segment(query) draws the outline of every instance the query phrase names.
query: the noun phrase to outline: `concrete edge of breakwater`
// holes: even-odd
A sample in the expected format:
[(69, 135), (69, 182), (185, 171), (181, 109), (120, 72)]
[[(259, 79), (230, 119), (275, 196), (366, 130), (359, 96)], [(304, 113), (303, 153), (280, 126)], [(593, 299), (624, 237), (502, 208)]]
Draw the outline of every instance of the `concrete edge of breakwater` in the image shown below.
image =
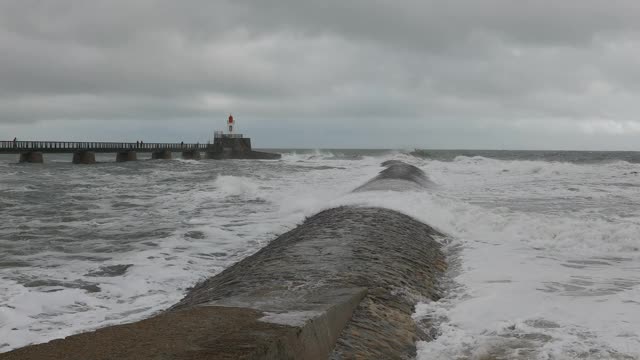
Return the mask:
[(241, 307), (203, 305), (177, 311), (165, 312), (151, 318), (128, 324), (112, 326), (37, 345), (28, 346), (2, 355), (3, 359), (272, 359), (326, 359), (345, 325), (366, 293), (365, 288), (350, 288), (329, 292), (307, 299), (313, 306), (313, 310), (282, 315)]

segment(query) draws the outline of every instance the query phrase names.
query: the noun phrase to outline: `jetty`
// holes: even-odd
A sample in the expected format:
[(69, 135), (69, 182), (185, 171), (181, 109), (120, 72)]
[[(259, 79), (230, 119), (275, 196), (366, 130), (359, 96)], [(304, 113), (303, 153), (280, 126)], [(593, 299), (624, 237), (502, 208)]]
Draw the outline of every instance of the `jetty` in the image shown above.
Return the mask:
[(44, 154), (61, 153), (68, 153), (73, 154), (73, 164), (92, 164), (96, 162), (95, 153), (116, 153), (116, 162), (136, 161), (138, 153), (152, 153), (152, 159), (172, 159), (173, 153), (180, 152), (183, 159), (200, 160), (204, 152), (204, 158), (220, 160), (225, 159), (263, 159), (272, 160), (281, 158), (281, 154), (253, 151), (251, 144), (251, 139), (233, 132), (234, 118), (229, 116), (230, 130), (228, 134), (218, 130), (214, 134), (214, 141), (205, 144), (195, 143), (147, 143), (139, 141), (135, 142), (99, 142), (77, 141), (56, 141), (24, 140), (0, 141), (0, 154), (19, 154), (19, 163), (44, 163)]
[[(43, 344), (29, 346), (0, 355), (0, 360), (95, 359), (151, 360), (236, 359), (334, 359), (410, 359), (416, 357), (416, 342), (432, 340), (433, 332), (429, 323), (418, 324), (411, 318), (417, 301), (437, 301), (442, 295), (442, 280), (448, 265), (438, 238), (445, 236), (432, 227), (406, 215), (385, 208), (348, 206), (329, 209), (308, 218), (303, 224), (271, 241), (267, 246), (189, 290), (181, 301), (170, 308), (148, 319), (127, 324), (107, 327)], [(377, 190), (389, 185), (395, 191), (412, 190), (418, 186), (426, 191), (430, 186), (427, 176), (420, 169), (401, 162), (388, 162), (380, 175), (366, 184)], [(356, 191), (368, 191), (364, 186)]]

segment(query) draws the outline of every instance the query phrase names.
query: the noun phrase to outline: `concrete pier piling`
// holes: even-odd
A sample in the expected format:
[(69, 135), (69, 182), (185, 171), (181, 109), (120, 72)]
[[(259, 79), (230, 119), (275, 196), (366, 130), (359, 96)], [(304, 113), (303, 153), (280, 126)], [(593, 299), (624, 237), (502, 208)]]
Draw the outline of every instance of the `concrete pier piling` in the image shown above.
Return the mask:
[(120, 162), (135, 161), (137, 160), (137, 155), (136, 151), (130, 150), (128, 151), (124, 151), (118, 152), (116, 158), (116, 162)]
[(182, 152), (182, 158), (186, 160), (200, 160), (201, 158), (201, 154), (199, 150), (188, 150)]
[(172, 153), (171, 151), (167, 149), (162, 149), (164, 150), (154, 151), (152, 154), (152, 159), (158, 159), (167, 160), (171, 160), (172, 158)]
[(43, 156), (42, 152), (38, 152), (34, 151), (35, 152), (31, 152), (21, 153), (20, 156), (19, 162), (22, 163), (43, 163)]
[(72, 159), (73, 164), (95, 164), (96, 160), (95, 159), (95, 153), (90, 151), (78, 151), (73, 154), (73, 161)]

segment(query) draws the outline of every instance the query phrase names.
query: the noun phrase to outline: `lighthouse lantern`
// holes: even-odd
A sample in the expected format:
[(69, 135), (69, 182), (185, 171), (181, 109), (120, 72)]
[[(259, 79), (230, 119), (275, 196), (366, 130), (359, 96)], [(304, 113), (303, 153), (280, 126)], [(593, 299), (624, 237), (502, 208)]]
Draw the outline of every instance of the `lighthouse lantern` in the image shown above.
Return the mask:
[(229, 115), (228, 121), (228, 125), (229, 133), (231, 134), (233, 133), (234, 121), (233, 116), (231, 115)]

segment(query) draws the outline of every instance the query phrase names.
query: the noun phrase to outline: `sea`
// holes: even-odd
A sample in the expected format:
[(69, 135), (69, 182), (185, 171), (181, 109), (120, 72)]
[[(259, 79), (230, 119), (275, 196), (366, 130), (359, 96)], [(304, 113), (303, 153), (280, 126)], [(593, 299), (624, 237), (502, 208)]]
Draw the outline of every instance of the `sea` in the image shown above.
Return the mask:
[[(640, 152), (612, 152), (404, 150), (281, 150), (283, 158), (277, 161), (238, 160), (218, 161), (173, 160), (148, 160), (141, 153), (137, 162), (114, 163), (115, 154), (98, 154), (96, 165), (73, 165), (69, 154), (45, 155), (45, 164), (17, 164), (15, 155), (0, 155), (0, 352), (85, 331), (146, 318), (176, 303), (191, 287), (252, 253), (321, 210), (341, 205), (376, 206), (397, 210), (432, 226), (447, 235), (442, 241), (450, 264), (441, 300), (417, 302), (414, 317), (418, 323), (432, 326), (433, 341), (418, 343), (418, 359), (640, 359)], [(435, 185), (428, 189), (404, 192), (384, 191), (350, 193), (382, 170), (381, 162), (393, 159), (401, 160), (421, 168)]]

